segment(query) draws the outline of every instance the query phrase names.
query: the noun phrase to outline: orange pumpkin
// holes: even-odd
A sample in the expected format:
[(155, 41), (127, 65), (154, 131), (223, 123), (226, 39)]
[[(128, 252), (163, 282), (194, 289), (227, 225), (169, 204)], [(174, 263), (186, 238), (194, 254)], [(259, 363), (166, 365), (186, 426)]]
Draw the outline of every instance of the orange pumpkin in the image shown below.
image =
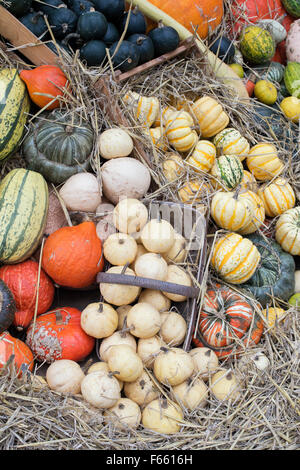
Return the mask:
[(14, 356), (13, 363), (19, 376), (21, 376), (23, 366), (28, 367), (28, 370), (32, 371), (34, 363), (34, 357), (32, 352), (28, 346), (22, 341), (10, 335), (9, 331), (4, 331), (0, 336), (0, 369), (7, 363), (11, 356)]
[(35, 104), (41, 108), (47, 106), (47, 110), (52, 110), (59, 107), (61, 102), (59, 99), (52, 102), (55, 97), (60, 97), (64, 96), (65, 91), (63, 90), (69, 87), (69, 83), (67, 78), (63, 72), (59, 67), (50, 65), (42, 65), (30, 70), (22, 70), (20, 73), (20, 78), (25, 82), (30, 98)]
[(82, 288), (90, 286), (95, 280), (96, 274), (104, 269), (104, 259), (102, 251), (102, 242), (97, 236), (95, 224), (89, 221), (72, 227), (62, 227), (50, 235), (45, 242), (42, 259), (42, 267), (51, 278), (59, 285), (74, 288)]
[(192, 33), (194, 33), (194, 29), (198, 26), (197, 33), (203, 39), (207, 37), (209, 27), (212, 31), (221, 23), (223, 16), (223, 0), (149, 0), (149, 2), (160, 9), (186, 28)]

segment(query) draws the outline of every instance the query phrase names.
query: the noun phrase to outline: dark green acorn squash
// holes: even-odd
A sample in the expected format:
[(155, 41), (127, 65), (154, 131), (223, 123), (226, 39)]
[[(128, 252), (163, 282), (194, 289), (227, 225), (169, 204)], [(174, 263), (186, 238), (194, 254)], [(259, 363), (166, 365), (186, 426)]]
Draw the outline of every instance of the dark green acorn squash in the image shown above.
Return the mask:
[(56, 40), (56, 42), (52, 41), (47, 42), (47, 47), (49, 47), (54, 53), (58, 55), (58, 48), (64, 49), (66, 52), (70, 53), (70, 52), (66, 45), (61, 42), (63, 41), (60, 41)]
[[(125, 37), (126, 38), (134, 34), (146, 34), (147, 25), (146, 23), (146, 19), (142, 12), (141, 13), (137, 6), (130, 12), (130, 18), (128, 23), (126, 32)], [(124, 31), (127, 19), (129, 12), (125, 12), (122, 16), (120, 22), (119, 29), (121, 33)]]
[(104, 14), (104, 15), (107, 19), (110, 22), (117, 22), (121, 17), (125, 10), (125, 1), (123, 0), (93, 0), (94, 6), (96, 10)]
[(0, 280), (0, 333), (8, 329), (13, 323), (14, 317), (16, 310), (16, 306), (15, 301), (13, 295), (11, 291), (6, 284), (1, 278)]
[(8, 11), (16, 17), (20, 17), (23, 16), (28, 13), (30, 9), (32, 4), (32, 0), (7, 0), (7, 2), (3, 4), (4, 7), (8, 9)]
[(112, 23), (108, 22), (108, 26), (107, 31), (102, 40), (105, 43), (109, 46), (110, 46), (115, 42), (119, 41), (120, 37), (119, 31), (118, 30), (116, 26)]
[(119, 69), (122, 73), (130, 70), (137, 66), (139, 61), (139, 51), (136, 45), (124, 39), (120, 45), (120, 47), (115, 54), (116, 47), (117, 49), (118, 42), (116, 42), (109, 48), (109, 52), (111, 57), (114, 68)]
[[(31, 12), (19, 19), (19, 21), (31, 31), (35, 36), (39, 37), (45, 34), (45, 33), (48, 34), (48, 29), (45, 21), (43, 17), (43, 13), (41, 12)], [(45, 38), (45, 36), (42, 37)]]
[(94, 133), (92, 127), (80, 118), (77, 114), (71, 115), (56, 110), (50, 113), (46, 113), (41, 116), (48, 120), (41, 119), (39, 123), (33, 127), (24, 141), (22, 147), (22, 153), (28, 165), (28, 169), (36, 171), (42, 174), (47, 181), (58, 184), (63, 182), (71, 176), (75, 174), (86, 170), (90, 168), (90, 160), (89, 158), (93, 148), (94, 138)]
[(52, 11), (48, 16), (50, 25), (53, 32), (55, 38), (62, 39), (67, 35), (74, 32), (76, 28), (78, 19), (77, 15), (71, 10), (67, 8), (57, 8)]
[(140, 34), (136, 34), (129, 36), (127, 40), (131, 42), (137, 46), (139, 50), (140, 54), (139, 65), (140, 65), (153, 59), (155, 54), (154, 49), (153, 43), (150, 37), (146, 35)]
[(73, 0), (69, 2), (69, 8), (78, 16), (85, 12), (92, 11), (93, 8), (94, 10), (94, 6), (92, 2), (88, 0)]
[(67, 5), (61, 0), (43, 0), (43, 2), (40, 2), (34, 1), (34, 7), (36, 11), (40, 11), (47, 15), (51, 14), (52, 12), (57, 10), (59, 8), (67, 8)]
[(80, 15), (78, 20), (77, 27), (77, 31), (81, 38), (87, 41), (95, 39), (102, 39), (106, 33), (108, 25), (108, 23), (104, 15), (101, 12), (95, 11), (93, 12), (87, 12)]
[(210, 50), (217, 56), (226, 63), (231, 63), (235, 54), (235, 48), (232, 41), (228, 38), (225, 36), (220, 36), (214, 41), (212, 43), (209, 47)]
[(85, 62), (86, 62), (87, 66), (100, 66), (106, 57), (106, 45), (103, 41), (97, 40), (91, 40), (83, 45), (80, 50), (80, 59)]
[(295, 280), (294, 276), (295, 268), (295, 262), (293, 256), (283, 251), (278, 243), (270, 239), (267, 241), (261, 236), (257, 234), (253, 234), (246, 237), (254, 243), (257, 248), (261, 256), (261, 261), (254, 274), (248, 281), (240, 286), (241, 287), (251, 292), (256, 299), (260, 302), (263, 307), (272, 303), (272, 296), (286, 302), (294, 292), (295, 286)]
[(153, 43), (155, 52), (155, 56), (157, 57), (174, 50), (179, 46), (180, 40), (178, 33), (175, 29), (169, 26), (165, 26), (159, 21), (158, 27), (151, 30), (148, 35), (151, 39)]

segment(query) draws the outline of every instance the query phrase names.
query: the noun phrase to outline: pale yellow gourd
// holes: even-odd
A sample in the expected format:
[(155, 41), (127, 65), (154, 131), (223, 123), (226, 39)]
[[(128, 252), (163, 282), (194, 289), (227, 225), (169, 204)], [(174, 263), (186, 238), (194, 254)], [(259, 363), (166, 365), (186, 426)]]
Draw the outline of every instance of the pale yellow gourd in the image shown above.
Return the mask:
[(193, 360), (194, 366), (194, 370), (197, 375), (200, 378), (205, 381), (208, 380), (209, 376), (213, 374), (217, 370), (219, 363), (218, 357), (213, 350), (205, 347), (198, 347), (190, 350), (189, 353)]
[(264, 181), (268, 181), (279, 175), (283, 171), (284, 167), (283, 163), (278, 156), (277, 148), (273, 144), (267, 143), (258, 143), (250, 149), (248, 154), (247, 161), (247, 165), (250, 172), (254, 175), (257, 180)]
[(128, 344), (118, 344), (110, 347), (108, 357), (108, 366), (110, 370), (116, 374), (119, 379), (125, 382), (132, 382), (136, 380), (142, 374), (143, 368), (143, 364), (141, 359)]
[(180, 431), (181, 425), (183, 421), (183, 413), (178, 405), (165, 398), (159, 398), (154, 400), (147, 404), (142, 413), (142, 423), (145, 429), (149, 429), (157, 433), (166, 434), (174, 434)]
[(208, 388), (202, 379), (192, 377), (177, 386), (173, 387), (172, 392), (178, 404), (188, 410), (192, 411), (199, 408), (203, 408), (207, 405), (208, 397)]
[(148, 368), (152, 369), (153, 367), (154, 361), (156, 357), (160, 352), (160, 348), (166, 345), (160, 336), (156, 335), (155, 336), (148, 338), (143, 339), (143, 338), (138, 339), (137, 349), (137, 353), (141, 358), (144, 365)]
[(141, 421), (141, 411), (139, 406), (133, 401), (128, 398), (119, 398), (115, 405), (105, 411), (103, 415), (104, 419), (104, 423), (112, 425), (114, 428), (122, 430), (131, 429), (136, 429), (139, 425)]
[(79, 364), (74, 361), (65, 359), (55, 361), (47, 368), (46, 375), (46, 380), (49, 388), (58, 392), (76, 394), (80, 393), (81, 387), (81, 383), (85, 376)]
[(229, 121), (229, 117), (224, 110), (222, 105), (218, 101), (213, 98), (209, 96), (203, 96), (195, 101), (192, 107), (192, 111), (200, 127), (201, 137), (206, 138), (212, 137), (221, 131), (228, 125)]
[(184, 166), (184, 160), (179, 155), (175, 154), (169, 154), (162, 164), (162, 170), (165, 177), (168, 182), (172, 182), (177, 180), (179, 177), (183, 175), (185, 171)]
[(142, 243), (146, 249), (150, 252), (157, 253), (164, 253), (168, 251), (172, 246), (174, 242), (174, 230), (171, 224), (165, 220), (161, 219), (151, 219), (144, 227), (141, 232), (141, 239)]
[(99, 350), (99, 354), (102, 361), (107, 362), (109, 357), (109, 350), (111, 346), (123, 344), (130, 346), (135, 353), (137, 350), (137, 346), (136, 342), (135, 337), (131, 335), (128, 331), (124, 331), (115, 331), (112, 335), (108, 337), (103, 339), (100, 345)]
[(242, 136), (240, 132), (236, 129), (226, 127), (214, 137), (213, 142), (216, 147), (218, 155), (235, 155), (239, 157), (242, 162), (247, 156), (250, 148), (250, 145), (246, 138)]
[[(111, 283), (100, 283), (100, 292), (106, 302), (116, 306), (127, 305), (131, 304), (139, 295), (142, 288), (130, 285), (123, 285)], [(128, 267), (124, 266), (113, 266), (106, 271), (107, 273), (118, 274), (122, 274), (128, 276), (135, 276), (135, 272)]]
[(182, 235), (175, 231), (174, 240), (174, 242), (172, 246), (168, 252), (164, 253), (163, 254), (164, 259), (169, 263), (171, 262), (176, 263), (183, 263), (186, 258), (188, 252), (187, 245), (188, 247), (188, 243), (187, 241)]
[(211, 169), (214, 163), (216, 156), (216, 148), (214, 144), (210, 141), (206, 140), (199, 140), (196, 145), (190, 157), (186, 161), (195, 171), (208, 173)]
[(127, 382), (124, 387), (124, 393), (126, 397), (132, 400), (140, 406), (145, 407), (149, 403), (154, 400), (158, 398), (160, 393), (158, 389), (153, 382), (146, 371), (143, 371), (140, 377), (136, 381), (132, 382)]
[(294, 190), (287, 180), (283, 178), (278, 178), (268, 185), (262, 187), (258, 190), (258, 194), (263, 202), (264, 204), (266, 215), (270, 217), (275, 217), (282, 214), (286, 211), (294, 207), (296, 199)]
[(118, 324), (118, 315), (115, 309), (110, 305), (106, 303), (102, 302), (94, 302), (86, 306), (81, 315), (81, 328), (90, 336), (97, 338), (104, 338), (112, 335), (117, 328)]
[[(91, 365), (88, 370), (87, 373), (88, 374), (95, 372), (101, 372), (105, 375), (109, 374), (110, 372), (109, 368), (106, 362), (100, 361)], [(123, 389), (123, 382), (117, 379), (118, 383), (119, 383), (120, 391)]]
[(249, 190), (245, 192), (241, 192), (240, 196), (241, 200), (246, 201), (252, 205), (253, 211), (252, 217), (248, 224), (239, 231), (240, 234), (245, 235), (249, 234), (254, 232), (260, 228), (264, 222), (265, 218), (265, 207), (263, 202), (259, 195)]
[[(167, 282), (173, 283), (189, 287), (192, 286), (192, 280), (190, 276), (186, 270), (174, 264), (170, 264), (168, 267), (167, 276), (165, 280)], [(164, 295), (174, 302), (181, 302), (186, 300), (187, 298), (185, 295), (177, 294), (163, 291)]]
[(146, 131), (146, 135), (150, 136), (150, 137), (152, 141), (153, 145), (162, 151), (166, 151), (168, 148), (168, 141), (166, 135), (166, 129), (163, 127), (153, 127)]
[(152, 289), (144, 289), (141, 293), (138, 300), (140, 302), (144, 302), (149, 303), (152, 305), (161, 313), (168, 310), (171, 306), (171, 300), (169, 299), (160, 291)]
[(183, 316), (178, 313), (174, 311), (170, 311), (161, 313), (161, 322), (160, 335), (164, 342), (169, 346), (173, 347), (178, 346), (182, 344), (185, 338), (187, 330), (187, 324)]
[(161, 323), (161, 317), (159, 311), (152, 305), (148, 303), (144, 302), (137, 302), (129, 311), (127, 317), (127, 326), (130, 330), (131, 334), (139, 338), (148, 338), (152, 337), (157, 334), (160, 329)]
[(130, 91), (123, 96), (123, 101), (127, 106), (133, 113), (137, 121), (138, 121), (145, 127), (151, 127), (155, 121), (157, 117), (159, 112), (160, 106), (158, 98), (154, 97), (149, 97), (143, 96), (135, 92)]
[(177, 111), (169, 115), (165, 125), (166, 131), (166, 136), (170, 145), (176, 150), (180, 152), (186, 152), (190, 150), (196, 143), (198, 139), (198, 135), (196, 131), (192, 129), (194, 122), (192, 116), (188, 112), (184, 111)]
[(135, 260), (137, 252), (137, 243), (133, 237), (125, 233), (116, 233), (109, 236), (106, 240), (103, 245), (103, 251), (105, 259), (112, 265), (124, 265), (128, 263), (131, 263)]
[(163, 258), (161, 254), (157, 253), (147, 253), (142, 255), (136, 260), (135, 265), (135, 272), (137, 276), (163, 281), (166, 279), (168, 270), (168, 265), (164, 258)]
[(204, 180), (198, 179), (192, 179), (192, 180), (185, 182), (179, 190), (178, 193), (179, 198), (183, 203), (188, 204), (192, 204), (199, 203), (205, 201), (208, 197), (211, 191), (209, 186)]
[(105, 159), (117, 158), (122, 157), (126, 157), (130, 155), (133, 149), (134, 145), (133, 141), (131, 137), (128, 132), (123, 129), (119, 128), (114, 128), (110, 129), (107, 129), (101, 133), (98, 137), (97, 142), (100, 156)]
[(231, 370), (222, 369), (213, 375), (211, 381), (211, 391), (214, 396), (219, 400), (230, 400), (228, 399), (234, 400), (240, 397), (241, 390), (240, 389), (240, 385), (237, 378)]
[(137, 199), (131, 198), (125, 198), (120, 201), (115, 207), (113, 211), (113, 222), (115, 226), (120, 232), (128, 234), (134, 234), (142, 229), (147, 222), (148, 218), (148, 210), (142, 202)]
[(90, 404), (95, 407), (104, 409), (112, 407), (117, 401), (120, 397), (120, 388), (118, 380), (110, 373), (104, 373), (101, 370), (90, 373), (84, 377), (81, 383), (81, 392), (84, 399)]
[(193, 361), (189, 354), (181, 348), (172, 348), (162, 347), (160, 352), (155, 359), (153, 369), (155, 376), (160, 383), (170, 386), (178, 385), (186, 380), (193, 375), (194, 367)]
[(276, 240), (281, 246), (285, 251), (295, 256), (300, 256), (300, 207), (298, 206), (288, 210), (280, 216), (276, 224), (275, 231), (275, 236)]
[(124, 326), (124, 322), (127, 318), (128, 313), (132, 305), (123, 305), (117, 308), (116, 309), (116, 310), (118, 314), (118, 330), (122, 330)]

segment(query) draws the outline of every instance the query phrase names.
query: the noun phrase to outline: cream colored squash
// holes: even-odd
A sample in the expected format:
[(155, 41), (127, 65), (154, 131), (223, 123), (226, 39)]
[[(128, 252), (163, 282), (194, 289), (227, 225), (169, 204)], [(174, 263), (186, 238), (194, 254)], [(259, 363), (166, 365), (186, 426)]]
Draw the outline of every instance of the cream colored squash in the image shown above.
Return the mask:
[(116, 206), (113, 212), (113, 221), (115, 226), (120, 232), (129, 234), (133, 234), (140, 231), (144, 227), (147, 222), (148, 218), (148, 210), (142, 202), (137, 199), (131, 198), (125, 198), (120, 201)]
[(86, 172), (78, 173), (68, 178), (59, 191), (59, 194), (68, 210), (73, 211), (95, 212), (101, 201), (101, 196), (99, 183), (97, 178), (94, 174)]
[(195, 101), (192, 107), (192, 111), (199, 124), (201, 133), (201, 137), (206, 138), (212, 137), (221, 131), (228, 125), (229, 121), (229, 117), (219, 102), (213, 98), (209, 96), (203, 96)]
[(193, 360), (195, 373), (204, 381), (208, 380), (209, 376), (213, 373), (217, 371), (219, 365), (219, 361), (218, 357), (213, 350), (205, 347), (198, 347), (190, 350), (189, 353)]
[(126, 344), (120, 344), (109, 347), (108, 363), (109, 369), (116, 374), (119, 379), (125, 382), (132, 382), (136, 380), (142, 374), (143, 370), (143, 364), (141, 359), (138, 354), (133, 351), (132, 347)]
[(187, 324), (183, 316), (178, 313), (174, 311), (165, 312), (161, 313), (161, 322), (160, 335), (165, 343), (169, 346), (173, 347), (178, 346), (182, 344), (185, 338), (187, 330)]
[(111, 346), (123, 344), (130, 346), (135, 353), (137, 350), (137, 346), (135, 338), (128, 331), (124, 331), (115, 331), (112, 335), (108, 337), (103, 339), (100, 345), (99, 350), (99, 354), (103, 362), (108, 362), (109, 354), (109, 350)]
[(123, 129), (119, 128), (114, 128), (106, 130), (99, 135), (97, 140), (100, 156), (105, 159), (109, 159), (121, 157), (126, 157), (130, 155), (132, 151), (134, 146), (133, 141), (131, 137), (128, 132)]
[(198, 140), (198, 135), (196, 131), (192, 129), (194, 122), (192, 116), (188, 112), (184, 111), (176, 111), (170, 115), (166, 123), (166, 136), (168, 140), (170, 145), (176, 150), (180, 152), (187, 152), (195, 145)]
[(256, 193), (258, 190), (258, 186), (255, 177), (249, 171), (245, 170), (243, 172), (243, 177), (240, 183), (241, 187), (246, 190), (250, 190)]
[(124, 326), (124, 322), (127, 317), (128, 313), (132, 306), (133, 305), (123, 305), (119, 307), (116, 310), (118, 314), (118, 330), (122, 330)]
[(182, 235), (175, 231), (174, 238), (174, 242), (170, 250), (163, 254), (164, 259), (169, 263), (171, 262), (176, 263), (181, 263), (185, 261), (188, 252), (187, 247), (187, 241)]
[(147, 404), (142, 413), (142, 423), (145, 429), (149, 429), (155, 432), (162, 434), (175, 434), (180, 431), (181, 425), (182, 420), (183, 422), (183, 414), (179, 406), (171, 401), (164, 398), (159, 398), (154, 400)]
[(74, 361), (65, 359), (55, 361), (47, 368), (46, 375), (46, 380), (49, 388), (58, 392), (65, 393), (76, 394), (80, 393), (81, 387), (81, 383), (84, 379), (85, 375), (81, 368), (79, 364)]
[(141, 239), (142, 243), (147, 250), (154, 253), (164, 253), (168, 251), (172, 246), (174, 242), (175, 233), (173, 228), (171, 224), (165, 220), (161, 219), (151, 219), (144, 227), (141, 232)]
[(283, 249), (294, 256), (300, 255), (300, 207), (298, 206), (288, 210), (280, 216), (276, 224), (275, 231), (275, 235), (276, 241), (280, 244)]
[(143, 371), (140, 377), (136, 381), (132, 382), (127, 382), (124, 387), (124, 393), (126, 397), (132, 400), (140, 406), (145, 407), (149, 403), (159, 397), (160, 393), (158, 389), (153, 382), (146, 371)]
[(103, 245), (103, 251), (105, 259), (112, 265), (124, 265), (128, 263), (131, 263), (135, 260), (137, 252), (137, 243), (133, 237), (125, 233), (116, 233), (109, 236)]
[(153, 145), (162, 151), (166, 151), (168, 148), (168, 141), (166, 135), (166, 129), (163, 127), (156, 127), (145, 130), (145, 134), (151, 138)]
[(279, 159), (278, 154), (276, 147), (272, 144), (266, 143), (259, 143), (250, 149), (247, 159), (247, 165), (250, 172), (254, 175), (257, 180), (264, 181), (268, 181), (279, 175), (283, 171), (284, 167), (283, 162)]
[(225, 128), (214, 137), (213, 142), (217, 149), (218, 155), (235, 155), (239, 157), (242, 162), (247, 156), (250, 148), (250, 145), (246, 138), (242, 136), (240, 132), (236, 129), (232, 128)]
[(160, 291), (152, 289), (144, 289), (141, 293), (139, 297), (138, 302), (145, 302), (150, 304), (154, 307), (161, 313), (170, 309), (171, 305), (171, 300), (169, 299)]
[[(119, 306), (131, 304), (139, 295), (141, 291), (141, 288), (136, 286), (115, 284), (111, 283), (100, 283), (100, 290), (101, 294), (106, 302), (113, 305)], [(123, 266), (113, 266), (106, 271), (107, 273), (118, 274), (123, 274), (129, 276), (135, 276), (135, 272), (131, 269), (127, 267)]]
[(104, 338), (112, 335), (117, 328), (118, 324), (118, 315), (115, 309), (110, 305), (106, 303), (100, 302), (93, 302), (95, 303), (88, 304), (82, 312), (81, 315), (81, 328), (89, 335), (95, 338)]
[(174, 386), (179, 384), (183, 382), (193, 375), (194, 367), (193, 361), (189, 354), (180, 348), (168, 348), (162, 347), (160, 352), (155, 359), (153, 369), (155, 376), (160, 383), (170, 386)]
[(143, 244), (138, 243), (137, 246), (137, 253), (135, 259), (130, 265), (129, 267), (134, 271), (135, 271), (135, 268), (138, 258), (143, 255), (147, 253), (149, 253), (146, 249)]
[(252, 205), (253, 209), (253, 214), (251, 219), (247, 225), (238, 231), (240, 234), (245, 235), (255, 232), (258, 229), (263, 225), (265, 218), (265, 207), (263, 202), (259, 195), (249, 190), (245, 192), (241, 192), (240, 197), (241, 199), (246, 201)]
[(90, 373), (84, 377), (81, 383), (81, 392), (84, 399), (93, 406), (97, 408), (101, 408), (105, 409), (113, 406), (121, 396), (120, 395), (120, 388), (118, 380), (111, 373), (105, 374), (101, 370)]
[(296, 199), (294, 191), (292, 187), (286, 179), (282, 178), (276, 178), (273, 182), (266, 186), (262, 187), (258, 190), (258, 194), (262, 200), (264, 204), (266, 215), (270, 217), (275, 217), (282, 214), (286, 211), (293, 208), (295, 204)]
[(160, 107), (159, 100), (155, 97), (149, 97), (143, 96), (135, 92), (130, 91), (125, 95), (123, 96), (123, 100), (126, 105), (126, 107), (132, 111), (136, 119), (145, 127), (151, 127), (157, 118), (159, 111)]
[(146, 339), (141, 338), (138, 340), (137, 349), (137, 353), (141, 358), (143, 363), (147, 368), (152, 369), (154, 364), (155, 357), (160, 353), (160, 348), (166, 346), (166, 345), (160, 336), (156, 335), (149, 338), (144, 338)]
[(190, 411), (200, 408), (204, 408), (207, 404), (208, 398), (208, 388), (205, 383), (201, 379), (197, 378), (191, 378), (178, 385), (173, 387), (172, 391), (176, 400), (180, 406)]
[(136, 260), (135, 265), (135, 271), (137, 276), (163, 281), (167, 278), (168, 267), (167, 263), (162, 256), (158, 253), (147, 253), (142, 255)]
[(178, 192), (179, 199), (186, 204), (194, 204), (203, 202), (206, 202), (209, 196), (211, 191), (209, 185), (205, 181), (200, 179), (193, 179), (184, 183), (181, 187)]
[(231, 399), (234, 400), (240, 397), (241, 390), (240, 389), (240, 385), (237, 378), (231, 370), (222, 369), (213, 375), (211, 381), (211, 386), (210, 388), (213, 395), (219, 400), (227, 400)]
[(218, 226), (224, 229), (237, 232), (241, 231), (250, 224), (253, 218), (254, 214), (252, 203), (245, 198), (242, 198), (240, 192), (240, 187), (238, 191), (230, 192), (218, 191), (213, 197), (211, 203), (211, 215)]
[(172, 182), (177, 181), (179, 177), (183, 175), (185, 171), (184, 160), (178, 155), (174, 153), (167, 155), (166, 159), (163, 161), (162, 166), (162, 170), (165, 177), (168, 182)]
[[(189, 274), (182, 268), (177, 265), (172, 265), (171, 263), (168, 267), (168, 269), (167, 276), (165, 280), (167, 282), (178, 284), (185, 286), (192, 286), (192, 280)], [(163, 291), (163, 293), (166, 297), (175, 302), (180, 302), (185, 301), (187, 297), (183, 295), (179, 294), (172, 293), (166, 292)]]
[(206, 140), (199, 140), (196, 145), (190, 157), (186, 161), (195, 171), (200, 172), (208, 173), (211, 169), (214, 163), (216, 156), (216, 148), (214, 144), (210, 141)]
[[(101, 372), (105, 375), (109, 374), (110, 372), (110, 371), (106, 362), (100, 361), (91, 365), (88, 370), (87, 373), (88, 374), (95, 372)], [(123, 389), (123, 382), (117, 379), (118, 383), (119, 383), (120, 391)]]
[(120, 398), (113, 406), (104, 412), (104, 423), (108, 424), (112, 424), (114, 428), (123, 430), (128, 428), (132, 429), (136, 429), (139, 425), (141, 421), (141, 411), (138, 405), (133, 401), (127, 398)]
[(161, 322), (161, 317), (159, 311), (152, 305), (148, 303), (144, 302), (137, 302), (129, 311), (127, 317), (127, 326), (130, 330), (131, 334), (139, 338), (149, 338), (155, 335), (160, 330)]

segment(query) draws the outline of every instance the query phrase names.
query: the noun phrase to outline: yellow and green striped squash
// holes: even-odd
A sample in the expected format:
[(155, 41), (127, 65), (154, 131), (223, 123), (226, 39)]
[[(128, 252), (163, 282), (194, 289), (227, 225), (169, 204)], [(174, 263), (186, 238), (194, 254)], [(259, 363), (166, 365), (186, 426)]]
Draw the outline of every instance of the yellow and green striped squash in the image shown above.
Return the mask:
[(240, 49), (244, 58), (250, 62), (256, 64), (261, 64), (266, 62), (274, 56), (275, 52), (275, 42), (270, 32), (257, 26), (250, 25), (246, 27), (242, 32), (240, 39)]
[(198, 139), (197, 131), (191, 129), (194, 124), (192, 116), (186, 111), (177, 111), (170, 114), (166, 122), (166, 135), (169, 142), (172, 147), (176, 150), (180, 152), (186, 152), (190, 150), (196, 143)]
[(273, 144), (267, 143), (258, 143), (250, 149), (247, 159), (247, 164), (248, 168), (257, 180), (263, 181), (267, 181), (272, 179), (277, 176), (283, 171), (284, 167), (283, 162), (279, 159), (278, 154), (276, 148)]
[(48, 210), (48, 189), (47, 184), (42, 175), (36, 172), (22, 168), (18, 168), (9, 172), (3, 179), (0, 184), (0, 262), (7, 264), (17, 263), (25, 260), (30, 257), (37, 248), (45, 228)]
[(223, 155), (216, 159), (210, 173), (217, 181), (215, 184), (217, 188), (222, 187), (230, 191), (231, 190), (236, 188), (240, 184), (242, 180), (244, 175), (243, 170), (243, 166), (238, 156), (232, 155)]
[(216, 149), (215, 145), (211, 142), (207, 140), (199, 140), (195, 147), (193, 152), (191, 156), (186, 160), (188, 164), (192, 166), (195, 171), (208, 173), (211, 169), (215, 160), (216, 156)]
[(248, 171), (246, 170), (243, 171), (243, 176), (242, 180), (240, 184), (241, 184), (242, 189), (249, 190), (254, 191), (252, 192), (257, 192), (258, 188), (257, 183), (254, 176)]
[(222, 279), (232, 284), (242, 284), (252, 277), (260, 261), (261, 257), (257, 247), (248, 239), (236, 233), (230, 232), (218, 240), (215, 244), (213, 250), (211, 261), (212, 266)]
[(282, 214), (286, 211), (294, 207), (296, 199), (294, 191), (292, 187), (285, 178), (278, 178), (267, 186), (263, 187), (259, 189), (258, 194), (262, 200), (264, 204), (266, 215), (270, 217), (275, 217)]
[(275, 237), (277, 242), (279, 243), (283, 250), (293, 255), (300, 255), (300, 207), (298, 206), (284, 212), (279, 218), (276, 225), (275, 232)]
[(218, 226), (224, 229), (235, 232), (239, 232), (250, 224), (253, 217), (253, 211), (252, 204), (246, 198), (242, 198), (237, 192), (228, 192), (218, 191), (213, 197), (211, 203), (211, 213), (212, 217)]
[(3, 68), (0, 72), (0, 161), (5, 159), (14, 154), (18, 148), (23, 134), (30, 106), (30, 100), (24, 83), (20, 78), (17, 69), (13, 69)]
[(250, 145), (246, 138), (242, 136), (238, 130), (233, 128), (225, 128), (214, 137), (213, 142), (216, 147), (218, 155), (237, 155), (242, 162), (248, 154), (250, 147)]

